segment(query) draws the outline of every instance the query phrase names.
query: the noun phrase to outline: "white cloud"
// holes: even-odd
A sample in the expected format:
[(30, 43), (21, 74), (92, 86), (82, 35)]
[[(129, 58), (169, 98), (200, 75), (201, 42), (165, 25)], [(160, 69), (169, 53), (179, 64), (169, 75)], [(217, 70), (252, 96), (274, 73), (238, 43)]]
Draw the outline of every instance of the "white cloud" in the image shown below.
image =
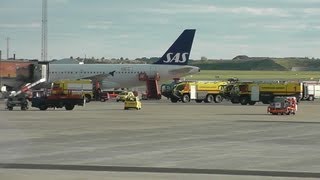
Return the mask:
[(0, 24), (0, 28), (39, 28), (41, 27), (40, 23), (39, 23), (33, 22), (35, 23), (23, 24)]
[(305, 8), (303, 9), (302, 10), (303, 14), (309, 16), (316, 16), (320, 15), (320, 8)]
[(130, 37), (130, 35), (128, 34), (121, 34), (117, 36), (114, 38), (125, 39), (126, 39)]
[(291, 30), (289, 31), (299, 30), (297, 31), (306, 30), (319, 29), (320, 27), (320, 25), (306, 23), (306, 22), (291, 21), (287, 21), (285, 22), (266, 23), (258, 23), (260, 22), (254, 23), (249, 23), (242, 26), (244, 28), (259, 28), (271, 30), (280, 31), (286, 31)]
[(250, 38), (248, 35), (225, 35), (227, 36), (223, 36), (220, 38), (227, 40), (246, 40)]
[(156, 8), (146, 9), (147, 12), (152, 12), (164, 14), (188, 13), (220, 13), (241, 14), (246, 14), (258, 16), (270, 16), (287, 17), (291, 15), (286, 11), (286, 10), (278, 8), (269, 8), (247, 7), (226, 7), (211, 5), (200, 5), (188, 4), (182, 5), (172, 4), (165, 8)]

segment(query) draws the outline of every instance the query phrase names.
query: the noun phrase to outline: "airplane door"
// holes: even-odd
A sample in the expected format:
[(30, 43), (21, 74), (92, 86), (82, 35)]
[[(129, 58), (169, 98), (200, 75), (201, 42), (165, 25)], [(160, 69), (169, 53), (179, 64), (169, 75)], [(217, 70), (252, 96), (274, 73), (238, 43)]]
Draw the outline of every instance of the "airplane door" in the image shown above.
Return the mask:
[(47, 73), (48, 73), (47, 69), (47, 65), (46, 64), (42, 64), (41, 67), (41, 79), (43, 79), (47, 80)]
[(251, 101), (259, 101), (260, 91), (259, 90), (259, 86), (252, 86), (251, 89)]
[(156, 77), (156, 73), (159, 73), (157, 71), (157, 67), (152, 65), (150, 68), (149, 78), (150, 77)]
[(33, 65), (33, 72), (32, 70), (33, 76), (32, 74), (33, 78), (33, 81), (37, 81), (41, 79), (45, 78), (46, 81), (49, 80), (50, 77), (48, 76), (49, 72), (48, 73), (49, 69), (49, 66), (48, 68), (49, 64), (47, 63), (37, 63)]

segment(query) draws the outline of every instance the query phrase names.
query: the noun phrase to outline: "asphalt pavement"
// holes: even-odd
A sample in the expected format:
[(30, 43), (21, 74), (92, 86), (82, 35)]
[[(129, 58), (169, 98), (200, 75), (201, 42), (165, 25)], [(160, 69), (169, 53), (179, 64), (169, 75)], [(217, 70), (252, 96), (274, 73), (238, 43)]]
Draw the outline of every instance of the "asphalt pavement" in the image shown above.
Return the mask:
[(297, 115), (273, 115), (267, 114), (267, 106), (260, 104), (252, 106), (234, 105), (226, 101), (221, 104), (173, 103), (164, 99), (160, 100), (142, 101), (142, 110), (123, 110), (123, 103), (113, 101), (101, 102), (90, 102), (84, 107), (77, 107), (72, 111), (67, 111), (63, 109), (50, 109), (43, 111), (33, 108), (22, 112), (18, 107), (12, 111), (5, 110), (4, 102), (0, 100), (0, 179), (122, 179), (210, 179), (214, 178), (225, 179), (287, 179), (320, 178), (320, 117), (319, 112), (320, 102), (303, 102), (299, 104)]

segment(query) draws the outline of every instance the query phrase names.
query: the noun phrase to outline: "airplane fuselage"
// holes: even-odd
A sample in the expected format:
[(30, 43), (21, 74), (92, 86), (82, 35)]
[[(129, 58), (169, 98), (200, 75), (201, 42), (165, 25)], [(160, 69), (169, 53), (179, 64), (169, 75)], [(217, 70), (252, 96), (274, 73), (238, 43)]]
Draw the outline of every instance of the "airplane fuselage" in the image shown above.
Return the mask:
[(199, 72), (199, 68), (194, 66), (182, 65), (168, 65), (146, 64), (50, 64), (49, 67), (47, 76), (48, 78), (48, 82), (52, 82), (57, 80), (66, 79), (90, 79), (98, 81), (101, 83), (102, 88), (127, 88), (145, 85), (145, 81), (141, 81), (138, 76), (142, 73), (145, 73), (149, 78), (155, 77), (157, 73), (160, 77), (160, 81), (166, 81), (171, 80), (174, 78), (178, 78), (189, 75)]

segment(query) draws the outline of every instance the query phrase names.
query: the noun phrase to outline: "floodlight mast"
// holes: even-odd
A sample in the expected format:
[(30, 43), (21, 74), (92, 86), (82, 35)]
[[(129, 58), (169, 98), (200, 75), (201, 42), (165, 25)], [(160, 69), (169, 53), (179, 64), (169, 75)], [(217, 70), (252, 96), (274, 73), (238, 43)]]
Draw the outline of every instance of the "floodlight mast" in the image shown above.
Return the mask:
[(41, 61), (47, 61), (47, 0), (42, 0), (42, 36), (41, 41), (42, 39), (41, 46), (42, 46), (41, 49)]

